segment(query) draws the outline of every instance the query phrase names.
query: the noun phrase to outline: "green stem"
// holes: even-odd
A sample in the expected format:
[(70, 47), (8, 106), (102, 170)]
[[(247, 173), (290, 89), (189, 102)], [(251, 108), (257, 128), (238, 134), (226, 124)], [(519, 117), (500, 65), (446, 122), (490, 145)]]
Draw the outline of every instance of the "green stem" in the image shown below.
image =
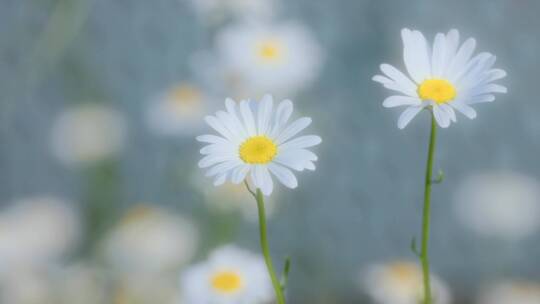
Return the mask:
[(267, 232), (266, 219), (264, 199), (263, 195), (260, 189), (257, 189), (255, 197), (257, 202), (258, 207), (258, 211), (260, 230), (260, 239), (261, 247), (264, 257), (268, 272), (270, 276), (275, 293), (278, 304), (285, 304), (285, 300), (280, 282), (277, 277), (275, 273), (270, 254), (268, 242), (267, 237)]
[(425, 181), (424, 204), (423, 212), (422, 235), (422, 239), (420, 257), (423, 272), (424, 292), (424, 304), (432, 304), (432, 296), (430, 282), (430, 271), (428, 251), (428, 244), (430, 232), (430, 220), (431, 198), (431, 187), (433, 182), (432, 178), (433, 162), (435, 150), (437, 129), (435, 118), (432, 113), (431, 122), (431, 130), (428, 153)]

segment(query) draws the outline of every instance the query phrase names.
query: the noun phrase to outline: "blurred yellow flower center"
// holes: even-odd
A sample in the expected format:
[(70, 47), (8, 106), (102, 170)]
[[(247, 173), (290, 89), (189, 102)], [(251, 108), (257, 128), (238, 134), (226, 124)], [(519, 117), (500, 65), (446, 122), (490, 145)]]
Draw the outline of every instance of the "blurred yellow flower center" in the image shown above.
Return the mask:
[(283, 53), (282, 47), (279, 42), (273, 41), (264, 41), (258, 45), (257, 52), (258, 56), (264, 61), (268, 62), (272, 62), (278, 60), (282, 57)]
[(224, 293), (233, 293), (241, 289), (243, 284), (242, 279), (237, 273), (230, 271), (223, 271), (225, 272), (220, 272), (214, 275), (211, 279), (211, 283), (213, 288), (219, 292)]
[(439, 104), (447, 103), (451, 101), (456, 97), (457, 93), (456, 89), (449, 81), (442, 79), (428, 79), (423, 82), (419, 85), (418, 90), (419, 97), (423, 100), (432, 100)]
[(272, 140), (265, 136), (255, 136), (250, 138), (249, 138), (240, 145), (239, 152), (240, 158), (245, 162), (249, 164), (265, 164), (271, 162), (277, 154), (277, 146)]

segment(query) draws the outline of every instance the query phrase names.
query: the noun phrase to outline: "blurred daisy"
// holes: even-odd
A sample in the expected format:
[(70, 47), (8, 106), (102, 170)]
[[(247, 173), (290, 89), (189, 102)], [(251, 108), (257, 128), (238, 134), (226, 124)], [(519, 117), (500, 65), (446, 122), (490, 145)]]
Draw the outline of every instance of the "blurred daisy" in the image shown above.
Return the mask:
[(455, 199), (456, 214), (466, 227), (483, 236), (513, 240), (517, 240), (527, 237), (540, 230), (540, 183), (535, 178), (511, 172), (501, 172), (497, 173), (487, 173), (474, 175), (465, 179), (458, 188)]
[(215, 178), (214, 185), (218, 186), (229, 180), (235, 184), (241, 183), (249, 174), (252, 185), (260, 189), (264, 195), (270, 195), (273, 190), (272, 174), (284, 185), (290, 188), (296, 188), (298, 184), (296, 177), (289, 168), (299, 171), (316, 169), (313, 162), (317, 160), (317, 156), (306, 148), (320, 144), (321, 138), (315, 135), (307, 135), (291, 139), (311, 123), (311, 118), (303, 117), (287, 124), (293, 110), (293, 105), (291, 101), (285, 100), (279, 103), (275, 112), (273, 112), (273, 98), (267, 94), (260, 102), (243, 101), (238, 104), (229, 98), (225, 102), (227, 111), (218, 111), (215, 116), (206, 116), (206, 122), (222, 136), (206, 135), (197, 137), (197, 140), (208, 144), (200, 150), (205, 157), (198, 163), (201, 168), (210, 168), (206, 175)]
[[(362, 276), (361, 280), (365, 291), (374, 303), (383, 304), (416, 304), (420, 303), (423, 297), (423, 278), (422, 271), (418, 265), (414, 263), (405, 261), (396, 261), (382, 265), (372, 265)], [(433, 292), (433, 304), (443, 304), (451, 302), (450, 293), (448, 287), (436, 276), (432, 274), (431, 281)]]
[(431, 109), (439, 126), (445, 128), (449, 126), (451, 122), (456, 122), (455, 109), (471, 119), (476, 118), (476, 112), (470, 105), (485, 102), (491, 102), (495, 100), (494, 93), (506, 93), (507, 89), (503, 86), (491, 83), (506, 76), (506, 72), (499, 69), (492, 69), (496, 59), (494, 55), (484, 52), (472, 57), (476, 44), (475, 39), (469, 38), (460, 46), (459, 32), (451, 29), (448, 34), (438, 33), (432, 46), (428, 44), (427, 40), (421, 32), (402, 29), (402, 36), (404, 47), (404, 60), (409, 76), (404, 74), (394, 67), (388, 64), (382, 64), (380, 68), (384, 75), (378, 75), (372, 78), (391, 90), (396, 91), (401, 94), (388, 97), (383, 103), (384, 107), (406, 106), (407, 108), (401, 115), (398, 121), (398, 127), (402, 129), (423, 109), (427, 107)]
[(251, 0), (191, 0), (196, 12), (200, 18), (210, 23), (218, 23), (230, 17), (236, 17), (244, 19), (251, 19), (256, 20), (262, 18), (268, 18), (272, 16), (276, 9), (277, 1), (273, 0), (259, 0), (255, 1)]
[(117, 286), (113, 293), (113, 298), (111, 303), (118, 304), (130, 304), (134, 303), (139, 304), (152, 304), (156, 303), (165, 304), (181, 304), (186, 303), (180, 301), (179, 297), (176, 274), (174, 275), (162, 275), (150, 276), (126, 276), (121, 278), (122, 280), (116, 284)]
[[(253, 201), (253, 197), (246, 189), (244, 185), (238, 185), (230, 183), (226, 183), (220, 187), (208, 187), (205, 178), (199, 174), (194, 174), (193, 181), (194, 186), (198, 188), (200, 192), (204, 195), (205, 201), (211, 209), (224, 214), (240, 212), (243, 218), (251, 222), (256, 222), (258, 218), (258, 210), (257, 205)], [(274, 213), (277, 206), (276, 191), (274, 191), (272, 196), (265, 201), (266, 213), (267, 217), (271, 217)]]
[(235, 79), (243, 85), (247, 94), (254, 96), (259, 96), (266, 92), (270, 91), (276, 94), (291, 94), (310, 84), (318, 75), (321, 67), (322, 57), (320, 46), (304, 26), (294, 23), (286, 23), (278, 25), (268, 25), (247, 23), (245, 24), (237, 25), (224, 29), (217, 37), (218, 56), (224, 69), (231, 74), (230, 78)]
[(477, 302), (479, 304), (540, 304), (540, 284), (531, 282), (519, 281), (509, 281), (505, 282), (502, 282), (485, 289), (481, 294)]
[(107, 303), (107, 292), (108, 284), (103, 270), (94, 265), (80, 262), (69, 266), (68, 266), (60, 270), (55, 281), (58, 292), (59, 302), (54, 303), (71, 304), (86, 304)]
[(226, 246), (215, 251), (210, 255), (209, 259), (186, 270), (181, 276), (181, 293), (183, 297), (184, 303), (227, 304), (246, 304), (269, 303), (273, 300), (273, 291), (269, 276), (267, 274), (263, 258), (251, 253), (232, 246)]
[(129, 211), (122, 220), (109, 234), (105, 240), (103, 246), (104, 256), (109, 264), (121, 271), (131, 273), (155, 273), (174, 269), (187, 263), (195, 253), (198, 241), (198, 232), (193, 223), (185, 218), (157, 209), (145, 206), (137, 206)]
[(0, 303), (13, 304), (39, 304), (56, 303), (52, 284), (46, 274), (41, 272), (27, 269), (18, 269), (20, 270), (10, 273), (5, 276), (0, 276)]
[(27, 198), (13, 202), (11, 206), (0, 214), (0, 273), (14, 267), (22, 266), (27, 267), (39, 266), (49, 262), (55, 261), (62, 257), (75, 247), (80, 235), (80, 224), (74, 210), (65, 202), (55, 198), (43, 196)]
[(110, 108), (104, 105), (94, 104), (86, 104), (72, 107), (62, 113), (55, 123), (52, 129), (52, 151), (61, 161), (67, 164), (85, 164), (103, 160), (110, 157), (114, 156), (123, 146), (125, 139), (126, 124), (124, 119), (121, 114)]
[(181, 83), (170, 88), (160, 96), (152, 101), (149, 106), (147, 112), (147, 120), (148, 124), (152, 130), (161, 135), (180, 135), (191, 134), (203, 125), (201, 122), (205, 112), (206, 102), (206, 97), (202, 91), (195, 85), (188, 83)]

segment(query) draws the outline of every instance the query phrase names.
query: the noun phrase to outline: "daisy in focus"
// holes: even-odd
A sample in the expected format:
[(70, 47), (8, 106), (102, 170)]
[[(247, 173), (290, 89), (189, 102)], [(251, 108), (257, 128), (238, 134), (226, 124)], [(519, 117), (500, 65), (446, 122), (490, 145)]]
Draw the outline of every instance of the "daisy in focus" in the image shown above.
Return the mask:
[(184, 301), (181, 303), (228, 304), (249, 304), (270, 303), (273, 298), (272, 286), (262, 257), (232, 246), (227, 246), (218, 249), (211, 254), (208, 260), (199, 264), (193, 266), (185, 271), (181, 276), (181, 293)]
[(472, 120), (478, 115), (471, 105), (478, 103), (495, 101), (494, 93), (507, 93), (507, 88), (492, 82), (503, 78), (507, 75), (504, 70), (492, 68), (496, 60), (495, 56), (485, 51), (473, 56), (477, 42), (472, 38), (467, 39), (460, 47), (460, 34), (456, 29), (450, 30), (447, 34), (437, 33), (432, 47), (421, 32), (407, 29), (402, 29), (402, 36), (404, 47), (404, 60), (408, 76), (389, 64), (382, 64), (380, 68), (383, 74), (374, 76), (373, 80), (382, 84), (387, 88), (401, 94), (388, 97), (383, 103), (383, 107), (407, 106), (406, 110), (402, 113), (398, 120), (398, 128), (403, 129), (424, 108), (432, 109), (434, 117), (440, 127), (445, 128), (456, 121), (456, 110)]
[(312, 82), (318, 76), (322, 63), (322, 54), (320, 46), (308, 29), (302, 25), (293, 22), (276, 25), (253, 23), (244, 23), (228, 27), (218, 34), (217, 41), (218, 59), (228, 78), (233, 79), (236, 83), (237, 89), (250, 96), (261, 95), (269, 91), (282, 94), (291, 94), (303, 88)]
[(294, 107), (290, 100), (285, 100), (279, 103), (275, 111), (273, 109), (273, 99), (270, 95), (266, 95), (258, 102), (245, 100), (237, 103), (231, 99), (225, 100), (226, 111), (218, 111), (215, 116), (207, 116), (205, 120), (221, 136), (211, 135), (198, 136), (196, 140), (208, 144), (199, 151), (204, 155), (199, 164), (200, 168), (209, 168), (206, 175), (214, 178), (214, 185), (221, 185), (227, 181), (238, 184), (249, 178), (253, 186), (261, 190), (266, 197), (272, 193), (274, 186), (271, 175), (275, 176), (282, 184), (289, 188), (296, 188), (298, 184), (296, 177), (290, 169), (298, 171), (309, 170), (315, 170), (316, 154), (306, 149), (318, 145), (321, 141), (321, 137), (314, 135), (306, 135), (292, 138), (311, 124), (311, 118), (303, 117), (288, 123)]
[[(423, 294), (423, 281), (422, 270), (417, 264), (405, 261), (396, 261), (381, 265), (373, 265), (362, 275), (362, 284), (368, 295), (374, 303), (385, 304), (417, 304), (421, 302)], [(451, 302), (450, 292), (445, 283), (441, 281), (438, 277), (431, 275), (431, 281), (433, 286), (434, 296), (433, 303), (438, 304), (447, 304)]]

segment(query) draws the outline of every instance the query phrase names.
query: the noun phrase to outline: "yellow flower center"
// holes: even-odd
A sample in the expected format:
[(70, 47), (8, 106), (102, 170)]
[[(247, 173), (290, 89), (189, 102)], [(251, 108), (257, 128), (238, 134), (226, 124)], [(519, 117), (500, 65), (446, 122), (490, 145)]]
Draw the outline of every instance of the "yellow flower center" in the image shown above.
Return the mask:
[(257, 47), (257, 54), (260, 59), (265, 62), (274, 62), (282, 58), (283, 54), (283, 48), (279, 42), (268, 40), (269, 41), (264, 41), (260, 43)]
[(251, 164), (265, 164), (271, 162), (277, 154), (277, 146), (272, 140), (265, 136), (256, 136), (249, 138), (240, 145), (239, 151), (239, 155), (242, 160), (246, 163)]
[(242, 288), (243, 284), (242, 278), (237, 273), (230, 271), (222, 271), (224, 272), (219, 272), (214, 275), (211, 279), (211, 283), (213, 288), (217, 291), (223, 293), (233, 293), (237, 291)]
[(439, 104), (443, 104), (452, 101), (456, 97), (457, 93), (456, 89), (449, 81), (442, 79), (428, 79), (420, 84), (417, 91), (419, 95), (422, 100), (432, 100)]

